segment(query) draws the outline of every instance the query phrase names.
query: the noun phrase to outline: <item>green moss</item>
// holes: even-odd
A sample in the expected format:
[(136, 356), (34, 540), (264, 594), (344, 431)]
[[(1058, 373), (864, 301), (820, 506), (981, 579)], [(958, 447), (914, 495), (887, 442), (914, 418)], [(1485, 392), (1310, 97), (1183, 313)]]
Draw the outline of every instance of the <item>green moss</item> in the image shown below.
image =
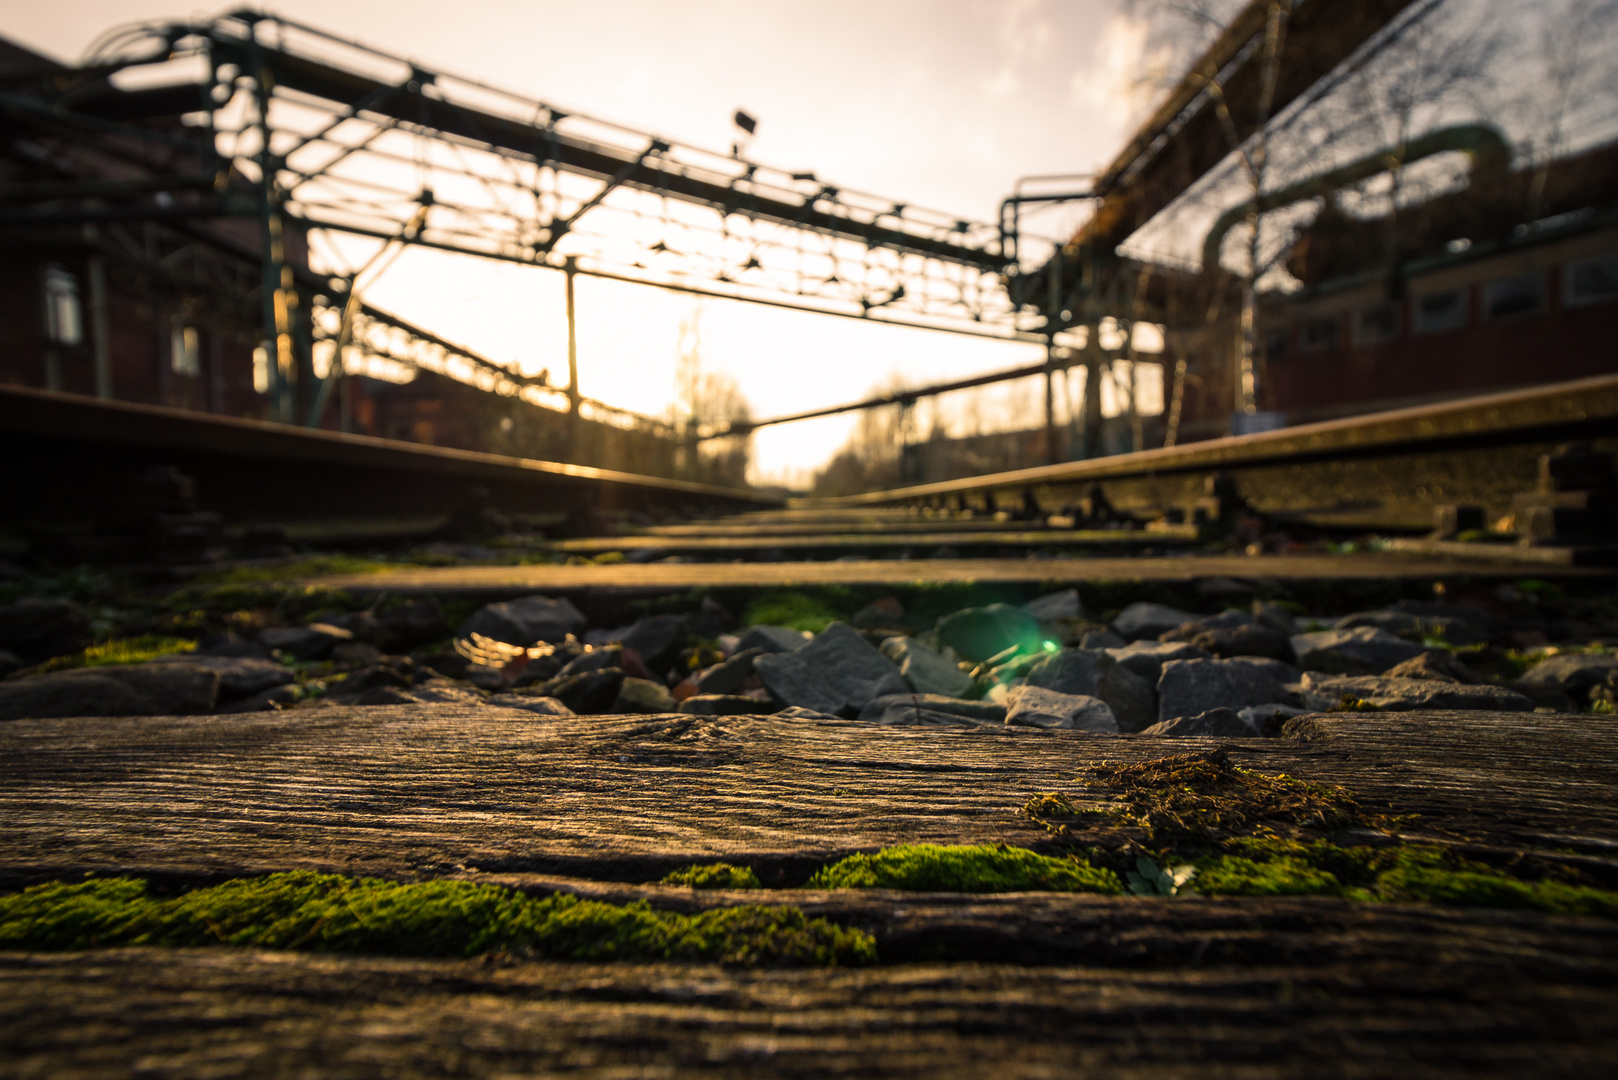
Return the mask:
[(818, 633), (831, 623), (844, 617), (822, 597), (794, 591), (768, 591), (753, 599), (745, 609), (741, 621), (742, 625), (777, 625)]
[(1525, 881), (1438, 847), (1419, 845), (1384, 847), (1341, 847), (1324, 841), (1304, 842), (1254, 837), (1226, 844), (1224, 850), (1196, 861), (1195, 890), (1208, 895), (1327, 895), (1379, 901), (1420, 901), (1451, 905), (1538, 909), (1553, 912), (1618, 916), (1618, 893), (1553, 880)]
[(1023, 848), (918, 844), (897, 846), (869, 854), (855, 854), (816, 872), (807, 884), (812, 888), (885, 888), (906, 890), (981, 893), (1031, 891), (1122, 893), (1122, 885), (1115, 874), (1076, 857), (1053, 858)]
[(663, 877), (659, 883), (669, 885), (681, 885), (702, 889), (756, 889), (761, 887), (755, 872), (749, 867), (740, 867), (725, 863), (692, 865), (671, 872)]
[(38, 666), (35, 671), (40, 672), (111, 665), (138, 664), (163, 656), (194, 651), (197, 643), (183, 638), (149, 634), (128, 638), (116, 638), (87, 648), (79, 654), (53, 658)]
[(216, 585), (193, 585), (174, 591), (163, 602), (170, 611), (195, 617), (210, 612), (222, 613), (270, 609), (279, 617), (294, 620), (322, 609), (353, 611), (363, 606), (347, 591), (318, 585), (288, 586), (251, 583), (232, 583)]
[(336, 554), (318, 556), (265, 566), (236, 567), (204, 575), (197, 580), (199, 584), (216, 586), (256, 584), (291, 581), (342, 574), (370, 574), (403, 568), (405, 564), (352, 555)]
[(496, 950), (563, 959), (622, 960), (681, 959), (752, 965), (855, 965), (876, 959), (870, 935), (807, 916), (797, 908), (751, 905), (686, 915), (652, 910), (644, 901), (618, 906), (559, 894), (541, 900), (498, 886), (459, 881), (438, 881), (410, 884), (296, 872), (239, 880), (170, 897), (155, 896), (143, 880), (124, 878), (40, 885), (0, 898), (0, 948), (58, 950), (125, 945), (205, 946), (212, 945), (415, 956), (470, 956)]

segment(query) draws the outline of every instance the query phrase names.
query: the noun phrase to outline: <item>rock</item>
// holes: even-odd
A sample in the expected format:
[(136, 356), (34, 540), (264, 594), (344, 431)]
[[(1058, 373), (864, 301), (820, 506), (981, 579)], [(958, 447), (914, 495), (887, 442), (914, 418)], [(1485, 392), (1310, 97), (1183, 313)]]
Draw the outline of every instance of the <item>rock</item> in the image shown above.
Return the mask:
[(1126, 647), (1128, 644), (1123, 637), (1109, 629), (1085, 631), (1079, 638), (1078, 647), (1086, 649), (1109, 649)]
[(449, 635), (450, 628), (438, 602), (431, 598), (412, 600), (394, 598), (363, 614), (367, 616), (364, 631), (346, 622), (336, 623), (355, 631), (356, 638), (375, 645), (386, 653), (401, 653), (441, 640)]
[(676, 711), (689, 714), (716, 716), (735, 715), (764, 715), (774, 711), (774, 707), (755, 698), (738, 695), (716, 694), (699, 694), (679, 702)]
[(512, 645), (528, 647), (538, 642), (557, 643), (582, 630), (587, 620), (569, 600), (536, 595), (517, 600), (486, 604), (463, 622), (456, 632), (458, 638), (469, 639), (475, 634)]
[(1446, 650), (1430, 649), (1385, 671), (1386, 676), (1392, 678), (1426, 679), (1466, 684), (1478, 684), (1483, 681), (1466, 665)]
[(58, 599), (29, 598), (0, 606), (0, 648), (20, 658), (24, 665), (32, 665), (57, 656), (79, 653), (94, 642), (90, 616), (75, 603)]
[(892, 629), (908, 633), (914, 625), (912, 620), (908, 618), (900, 601), (893, 597), (884, 597), (862, 608), (851, 617), (850, 624), (857, 629), (865, 630), (884, 629)]
[(1200, 648), (1184, 643), (1161, 643), (1154, 641), (1139, 640), (1120, 648), (1110, 648), (1107, 653), (1129, 670), (1145, 679), (1150, 686), (1155, 686), (1160, 676), (1162, 664), (1172, 660), (1210, 659), (1212, 654)]
[(233, 632), (227, 631), (223, 633), (209, 635), (201, 639), (196, 650), (190, 655), (202, 655), (228, 657), (245, 657), (265, 659), (272, 659), (272, 651), (256, 639), (245, 638)]
[(1562, 653), (1545, 659), (1528, 670), (1521, 678), (1522, 683), (1557, 686), (1577, 702), (1584, 702), (1593, 688), (1606, 682), (1618, 673), (1618, 655), (1598, 653)]
[(274, 661), (255, 657), (210, 656), (188, 653), (161, 657), (151, 661), (151, 665), (172, 664), (185, 664), (214, 673), (218, 680), (218, 692), (221, 700), (230, 701), (255, 695), (272, 688), (294, 683), (294, 674), (284, 666)]
[(333, 663), (354, 667), (364, 666), (378, 662), (384, 654), (381, 649), (367, 641), (351, 641), (341, 643), (333, 647), (330, 658)]
[(1345, 675), (1362, 675), (1379, 674), (1426, 651), (1422, 646), (1405, 640), (1379, 628), (1364, 626), (1348, 629), (1336, 629), (1296, 635), (1290, 640), (1297, 659), (1297, 666), (1305, 670)]
[(754, 663), (757, 658), (766, 654), (765, 650), (756, 647), (738, 651), (723, 661), (699, 672), (695, 677), (695, 686), (699, 694), (731, 694), (739, 690), (754, 674)]
[(894, 637), (883, 642), (879, 651), (897, 665), (901, 676), (913, 691), (919, 694), (930, 694), (958, 698), (972, 692), (975, 684), (971, 677), (942, 655), (912, 638)]
[(1253, 730), (1255, 734), (1266, 737), (1278, 737), (1286, 720), (1299, 715), (1304, 715), (1308, 710), (1281, 703), (1272, 703), (1244, 708), (1237, 713)]
[(505, 693), (492, 695), (487, 701), (486, 705), (525, 711), (541, 715), (558, 716), (572, 716), (576, 714), (558, 699), (548, 697)]
[(23, 677), (0, 683), (0, 720), (90, 716), (180, 715), (208, 713), (214, 709), (219, 689), (219, 675), (198, 664), (167, 663), (89, 667)]
[(575, 657), (566, 663), (553, 678), (564, 678), (612, 667), (622, 667), (623, 648), (616, 646), (597, 646)]
[(1004, 604), (993, 604), (988, 606), (961, 610), (939, 620), (935, 632), (939, 643), (952, 648), (964, 659), (978, 663), (1016, 646), (1025, 651), (1037, 651), (1044, 641), (1044, 635), (1037, 621), (1023, 609)]
[(768, 625), (756, 625), (747, 628), (739, 637), (737, 645), (738, 650), (758, 648), (768, 653), (781, 653), (792, 652), (806, 645), (810, 639), (801, 631), (787, 627)]
[(755, 669), (768, 690), (783, 703), (840, 715), (849, 710), (855, 714), (874, 698), (893, 693), (904, 693), (910, 691), (894, 664), (846, 623), (834, 623), (795, 652), (761, 655), (754, 660)]
[(1147, 602), (1137, 602), (1126, 607), (1112, 622), (1112, 628), (1126, 640), (1155, 639), (1161, 634), (1198, 619), (1196, 615), (1159, 604)]
[(1302, 682), (1304, 703), (1311, 710), (1324, 711), (1340, 707), (1345, 698), (1362, 701), (1378, 709), (1398, 711), (1438, 710), (1532, 711), (1534, 704), (1528, 697), (1506, 688), (1490, 685), (1469, 685), (1426, 679), (1393, 678), (1382, 676), (1336, 676), (1306, 671)]
[(1297, 623), (1291, 613), (1277, 603), (1260, 600), (1254, 600), (1251, 605), (1251, 614), (1261, 624), (1276, 630), (1290, 637), (1298, 632)]
[(654, 671), (665, 671), (671, 663), (690, 632), (688, 619), (685, 615), (666, 614), (643, 617), (630, 626), (620, 640), (625, 650), (634, 650), (648, 668)]
[(1076, 588), (1070, 588), (1040, 597), (1023, 605), (1023, 610), (1040, 622), (1052, 622), (1059, 619), (1081, 619), (1086, 616)]
[(313, 623), (302, 627), (273, 627), (262, 630), (259, 635), (260, 642), (269, 649), (280, 652), (300, 660), (314, 660), (327, 658), (338, 644), (352, 640), (352, 632), (327, 623)]
[(609, 710), (613, 713), (668, 713), (676, 711), (677, 703), (667, 687), (655, 681), (627, 676), (622, 681), (616, 697)]
[(26, 666), (21, 658), (8, 650), (0, 649), (0, 680)]
[(1289, 637), (1242, 612), (1232, 611), (1186, 623), (1158, 636), (1160, 642), (1184, 642), (1205, 650), (1218, 657), (1255, 656), (1287, 661), (1293, 660), (1293, 651)]
[[(1487, 640), (1488, 634), (1480, 623), (1468, 617), (1459, 616), (1449, 611), (1450, 605), (1420, 605), (1421, 612), (1397, 609), (1353, 613), (1338, 620), (1333, 627), (1337, 629), (1350, 629), (1360, 627), (1375, 627), (1414, 642), (1419, 642), (1429, 636), (1437, 636), (1455, 645), (1477, 644)], [(1433, 609), (1439, 609), (1444, 614), (1432, 614)]]
[(482, 690), (493, 692), (501, 692), (508, 688), (510, 682), (503, 669), (477, 664), (469, 664), (459, 676), (459, 678)]
[(403, 691), (413, 700), (423, 703), (433, 703), (479, 705), (486, 703), (486, 696), (469, 687), (446, 678), (434, 677), (411, 687), (408, 691)]
[(1092, 696), (1064, 694), (1040, 687), (1024, 685), (1009, 690), (1005, 725), (1078, 730), (1096, 733), (1118, 733), (1119, 725), (1110, 707), (1100, 699)]
[(296, 685), (284, 685), (267, 689), (229, 705), (216, 706), (216, 711), (222, 714), (236, 714), (267, 711), (271, 711), (282, 705), (290, 705), (298, 700), (299, 695)]
[(1007, 710), (1004, 705), (988, 702), (975, 702), (937, 694), (919, 693), (888, 695), (873, 700), (860, 711), (859, 720), (891, 724), (965, 723), (997, 726), (1004, 725)]
[(412, 659), (405, 657), (386, 657), (377, 664), (349, 672), (340, 679), (328, 681), (327, 700), (340, 703), (356, 697), (363, 692), (380, 687), (406, 688), (438, 675), (432, 669), (419, 666)]
[(524, 692), (537, 696), (554, 697), (578, 714), (600, 714), (610, 711), (626, 675), (622, 668), (610, 667), (571, 675), (561, 675), (533, 686)]
[(1243, 655), (1228, 658), (1233, 662), (1250, 665), (1266, 672), (1278, 682), (1284, 684), (1298, 683), (1301, 678), (1301, 672), (1291, 664), (1280, 660), (1257, 656)]
[(1206, 737), (1247, 738), (1256, 736), (1255, 728), (1236, 712), (1228, 708), (1217, 708), (1192, 716), (1185, 716), (1157, 723), (1145, 729), (1141, 734), (1156, 736), (1185, 737), (1197, 736)]
[(1027, 684), (1067, 694), (1099, 697), (1110, 706), (1121, 731), (1138, 731), (1156, 721), (1152, 684), (1122, 665), (1104, 650), (1066, 649), (1049, 655), (1030, 668), (1026, 677)]
[(773, 714), (776, 719), (842, 722), (843, 718), (838, 716), (796, 706), (789, 706)]
[(1284, 686), (1260, 667), (1234, 660), (1199, 659), (1170, 661), (1163, 665), (1157, 688), (1159, 722), (1196, 715), (1218, 708), (1238, 710), (1246, 707), (1287, 701), (1287, 692)]
[(1511, 689), (1530, 699), (1537, 709), (1545, 709), (1556, 712), (1580, 712), (1583, 699), (1577, 701), (1558, 685), (1548, 682), (1526, 682), (1521, 680), (1505, 684)]

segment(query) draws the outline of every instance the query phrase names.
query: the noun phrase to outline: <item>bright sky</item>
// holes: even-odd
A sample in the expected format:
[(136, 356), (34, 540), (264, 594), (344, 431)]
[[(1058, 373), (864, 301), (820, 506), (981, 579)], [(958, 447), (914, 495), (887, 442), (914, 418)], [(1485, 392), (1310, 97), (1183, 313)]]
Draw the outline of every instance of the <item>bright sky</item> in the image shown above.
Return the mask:
[[(274, 10), (343, 36), (553, 103), (699, 146), (728, 148), (733, 110), (744, 108), (761, 121), (749, 157), (783, 168), (812, 170), (825, 181), (978, 220), (991, 220), (1020, 175), (1084, 172), (1106, 163), (1146, 104), (1130, 79), (1146, 47), (1144, 29), (1113, 0), (828, 0), (811, 5), (739, 0), (488, 0), (446, 7), (440, 0), (287, 0)], [(581, 388), (585, 394), (637, 411), (661, 415), (672, 397), (678, 326), (700, 302), (703, 365), (734, 377), (759, 418), (846, 402), (899, 378), (915, 385), (1036, 361), (1040, 349), (685, 296), (585, 278), (578, 285)], [(412, 249), (367, 293), (369, 301), (494, 358), (566, 378), (566, 345), (560, 274)], [(156, 0), (54, 0), (50, 4), (7, 5), (0, 32), (57, 58), (76, 61), (99, 34), (120, 22), (206, 14)], [(768, 429), (756, 436), (754, 480), (801, 482), (838, 447), (854, 419), (847, 416)]]

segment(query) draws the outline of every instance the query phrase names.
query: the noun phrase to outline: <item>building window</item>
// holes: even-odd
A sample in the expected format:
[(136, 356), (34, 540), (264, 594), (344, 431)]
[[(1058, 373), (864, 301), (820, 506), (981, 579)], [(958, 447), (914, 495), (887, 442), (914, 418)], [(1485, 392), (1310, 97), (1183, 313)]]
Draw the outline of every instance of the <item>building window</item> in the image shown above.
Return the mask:
[(170, 359), (172, 371), (178, 375), (188, 377), (198, 377), (201, 372), (198, 331), (194, 328), (176, 320), (172, 326), (170, 340)]
[(1290, 333), (1289, 329), (1273, 329), (1266, 332), (1264, 339), (1265, 358), (1272, 363), (1283, 361), (1287, 358)]
[(1544, 282), (1542, 273), (1535, 271), (1520, 276), (1491, 282), (1484, 286), (1484, 311), (1487, 319), (1496, 319), (1536, 313), (1542, 309), (1544, 298)]
[(1568, 264), (1565, 273), (1565, 290), (1564, 303), (1569, 307), (1583, 306), (1618, 299), (1618, 252)]
[(1399, 318), (1397, 308), (1391, 304), (1382, 304), (1359, 310), (1354, 318), (1354, 336), (1357, 344), (1371, 344), (1389, 341), (1397, 337), (1399, 328)]
[(47, 334), (52, 343), (70, 346), (80, 345), (83, 340), (83, 318), (78, 281), (74, 275), (61, 267), (55, 265), (46, 268), (44, 282)]
[(1307, 352), (1335, 350), (1339, 344), (1340, 318), (1334, 317), (1312, 319), (1304, 323), (1302, 331), (1301, 351)]
[(1446, 332), (1464, 328), (1467, 320), (1465, 291), (1459, 288), (1416, 297), (1413, 303), (1415, 332), (1419, 334)]

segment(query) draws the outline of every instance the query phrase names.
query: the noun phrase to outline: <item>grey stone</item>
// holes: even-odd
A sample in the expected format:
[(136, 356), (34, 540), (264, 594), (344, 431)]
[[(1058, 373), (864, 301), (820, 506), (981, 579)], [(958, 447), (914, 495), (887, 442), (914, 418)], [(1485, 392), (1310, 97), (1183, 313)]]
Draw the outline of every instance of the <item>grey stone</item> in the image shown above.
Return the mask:
[(57, 656), (80, 652), (94, 642), (90, 616), (76, 604), (62, 599), (28, 598), (0, 606), (0, 648), (14, 654), (29, 666)]
[(8, 650), (0, 649), (0, 679), (26, 666), (21, 658)]
[(480, 705), (487, 701), (486, 697), (475, 689), (446, 678), (436, 677), (414, 685), (408, 690), (403, 692), (413, 700), (422, 703)]
[(1156, 721), (1152, 683), (1122, 665), (1104, 650), (1066, 649), (1049, 655), (1033, 666), (1027, 673), (1026, 684), (1064, 693), (1099, 697), (1111, 707), (1121, 731), (1137, 731)]
[(702, 694), (731, 694), (739, 690), (755, 674), (754, 665), (757, 658), (766, 654), (765, 650), (756, 647), (738, 651), (723, 661), (700, 672), (696, 678), (698, 692)]
[(779, 653), (792, 652), (806, 645), (809, 640), (801, 631), (787, 627), (770, 625), (755, 625), (748, 628), (740, 635), (737, 646), (738, 651), (759, 648), (768, 653)]
[(335, 663), (353, 666), (364, 666), (378, 662), (384, 654), (379, 647), (367, 641), (352, 641), (341, 643), (333, 647), (330, 658)]
[(1129, 670), (1146, 680), (1154, 687), (1160, 676), (1162, 664), (1171, 660), (1210, 659), (1212, 654), (1200, 648), (1184, 643), (1164, 643), (1142, 640), (1120, 648), (1109, 649), (1108, 654)]
[(1044, 656), (1027, 671), (1027, 684), (1065, 694), (1097, 696), (1101, 674), (1101, 664), (1105, 660), (1116, 666), (1117, 662), (1102, 652), (1083, 649), (1064, 649)]
[(1389, 611), (1354, 612), (1335, 620), (1332, 628), (1342, 630), (1363, 627), (1373, 627), (1408, 640), (1419, 641), (1422, 635), (1422, 620), (1413, 614)]
[(1086, 616), (1077, 589), (1070, 588), (1040, 597), (1023, 605), (1023, 610), (1040, 622), (1050, 622), (1060, 619), (1081, 619)]
[(699, 694), (678, 703), (677, 711), (681, 713), (714, 716), (741, 715), (766, 715), (774, 711), (774, 707), (755, 698), (739, 695), (717, 694)]
[(265, 711), (271, 711), (282, 705), (289, 705), (297, 701), (299, 696), (297, 687), (293, 685), (284, 685), (266, 689), (239, 701), (226, 705), (216, 705), (215, 711), (222, 714), (235, 714)]
[(474, 633), (490, 639), (528, 648), (539, 642), (557, 643), (582, 630), (587, 620), (569, 600), (535, 595), (516, 600), (487, 604), (462, 623), (456, 633), (458, 638), (469, 639)]
[(1149, 602), (1137, 602), (1126, 607), (1112, 622), (1113, 629), (1126, 639), (1132, 641), (1147, 638), (1155, 639), (1161, 634), (1197, 619), (1196, 615), (1163, 605)]
[(335, 646), (352, 639), (352, 633), (343, 628), (323, 623), (314, 623), (304, 627), (271, 627), (260, 631), (259, 639), (266, 647), (301, 660), (317, 660), (329, 656)]
[(964, 659), (978, 663), (997, 655), (1014, 646), (1026, 651), (1034, 651), (1040, 648), (1044, 640), (1044, 634), (1037, 620), (1022, 609), (1005, 604), (993, 604), (985, 607), (962, 609), (939, 620), (934, 632), (940, 644), (951, 647)]
[(1295, 683), (1301, 680), (1301, 672), (1295, 666), (1280, 660), (1258, 656), (1243, 655), (1228, 658), (1233, 662), (1250, 665), (1266, 672), (1282, 684)]
[(507, 689), (510, 683), (503, 669), (477, 664), (470, 664), (462, 671), (459, 678), (482, 690), (497, 692)]
[(613, 713), (667, 713), (676, 712), (678, 704), (666, 686), (650, 680), (626, 676), (622, 681), (617, 695), (609, 711)]
[(1298, 632), (1296, 620), (1286, 609), (1276, 603), (1259, 600), (1253, 600), (1251, 607), (1251, 613), (1258, 622), (1290, 637)]
[(437, 601), (431, 598), (416, 600), (393, 598), (373, 609), (334, 617), (326, 621), (352, 632), (356, 641), (373, 645), (386, 653), (400, 653), (439, 641), (449, 634), (450, 628)]
[(294, 674), (284, 666), (274, 661), (252, 657), (209, 656), (190, 653), (162, 657), (152, 661), (151, 665), (184, 664), (212, 672), (218, 677), (220, 698), (227, 700), (252, 696), (274, 687), (290, 684), (295, 681)]
[(1437, 680), (1465, 684), (1478, 684), (1484, 681), (1462, 662), (1450, 653), (1439, 649), (1432, 649), (1400, 663), (1386, 671), (1386, 677)]
[(916, 627), (916, 622), (907, 616), (901, 603), (895, 597), (884, 597), (862, 608), (851, 617), (850, 622), (855, 628), (864, 630), (889, 629), (907, 633)]
[(90, 667), (23, 677), (0, 682), (0, 720), (86, 716), (178, 715), (212, 712), (218, 696), (219, 675), (196, 664), (142, 664)]
[(1345, 698), (1356, 699), (1380, 709), (1396, 711), (1436, 710), (1532, 711), (1534, 704), (1530, 699), (1505, 687), (1489, 685), (1471, 685), (1423, 679), (1392, 678), (1381, 676), (1336, 676), (1307, 671), (1302, 681), (1304, 704), (1311, 709), (1321, 711), (1339, 707)]
[(538, 696), (554, 697), (579, 714), (597, 714), (609, 712), (626, 675), (621, 668), (610, 667), (568, 676), (559, 676), (528, 688), (525, 692)]
[(1273, 703), (1248, 707), (1239, 711), (1238, 715), (1253, 728), (1255, 734), (1270, 737), (1278, 736), (1283, 723), (1292, 717), (1305, 714), (1308, 710), (1281, 703)]
[(776, 719), (818, 721), (842, 721), (842, 717), (798, 706), (789, 706), (773, 714)]
[(887, 695), (873, 700), (860, 711), (859, 719), (884, 723), (915, 723), (936, 722), (931, 717), (947, 717), (954, 722), (968, 722), (998, 725), (1005, 723), (1006, 706), (990, 702), (969, 701), (942, 695), (918, 693)]
[(1293, 650), (1288, 636), (1242, 612), (1230, 611), (1221, 614), (1191, 621), (1158, 636), (1161, 642), (1184, 642), (1203, 649), (1219, 657), (1256, 656), (1288, 661), (1293, 660)]
[(565, 664), (554, 677), (569, 677), (610, 667), (622, 667), (622, 648), (614, 646), (597, 646), (574, 658)]
[(1092, 696), (1066, 694), (1040, 687), (1024, 685), (1012, 688), (1007, 695), (1008, 706), (1005, 725), (1078, 730), (1096, 733), (1117, 733), (1120, 729), (1112, 710), (1104, 701)]
[(1477, 644), (1488, 639), (1487, 616), (1482, 621), (1472, 616), (1473, 609), (1449, 605), (1417, 605), (1417, 611), (1408, 607), (1355, 613), (1340, 618), (1333, 626), (1337, 629), (1350, 629), (1360, 627), (1375, 627), (1417, 643), (1427, 636), (1438, 636), (1455, 645)]
[(559, 700), (550, 697), (512, 694), (495, 694), (487, 700), (486, 705), (521, 710), (541, 715), (562, 716), (572, 716), (576, 714)]
[(897, 668), (857, 631), (844, 623), (834, 623), (795, 652), (759, 656), (753, 663), (766, 688), (782, 703), (840, 715), (849, 710), (856, 713), (877, 696), (910, 691)]
[(1291, 643), (1297, 658), (1297, 666), (1305, 670), (1345, 675), (1363, 675), (1378, 674), (1425, 651), (1422, 646), (1405, 640), (1379, 628), (1364, 626), (1346, 629), (1337, 629), (1294, 635)]
[(1618, 673), (1618, 655), (1598, 653), (1563, 653), (1545, 659), (1528, 670), (1522, 677), (1521, 682), (1557, 686), (1575, 698), (1582, 700), (1592, 688), (1606, 682)]
[(921, 694), (935, 694), (959, 698), (971, 692), (975, 684), (971, 677), (942, 655), (912, 638), (894, 637), (884, 641), (879, 648), (883, 655), (898, 665), (899, 672), (911, 689)]
[(1247, 738), (1254, 737), (1256, 733), (1253, 727), (1235, 711), (1228, 708), (1217, 708), (1192, 716), (1185, 716), (1157, 723), (1145, 729), (1141, 734), (1153, 736)]
[(1157, 685), (1159, 721), (1197, 715), (1216, 708), (1239, 710), (1246, 707), (1286, 701), (1288, 696), (1285, 687), (1266, 671), (1254, 665), (1230, 660), (1201, 659), (1165, 662)]
[(1124, 638), (1109, 629), (1087, 630), (1080, 637), (1078, 646), (1087, 649), (1108, 649), (1125, 647), (1129, 644)]
[(674, 662), (676, 654), (689, 633), (689, 619), (683, 615), (666, 614), (643, 617), (630, 626), (620, 642), (625, 649), (633, 649), (650, 670), (661, 672)]

